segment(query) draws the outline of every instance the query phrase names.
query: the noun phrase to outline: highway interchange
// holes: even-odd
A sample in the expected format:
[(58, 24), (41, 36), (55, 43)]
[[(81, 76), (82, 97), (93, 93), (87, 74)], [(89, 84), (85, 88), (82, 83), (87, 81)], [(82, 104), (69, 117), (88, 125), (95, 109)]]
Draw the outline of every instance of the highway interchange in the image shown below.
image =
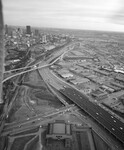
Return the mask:
[[(38, 69), (39, 72), (44, 81), (48, 84), (52, 86), (62, 94), (68, 98), (75, 104), (90, 115), (92, 117), (100, 124), (106, 129), (120, 141), (124, 144), (124, 123), (119, 120), (119, 119), (112, 115), (108, 112), (98, 105), (90, 101), (89, 100), (87, 96), (77, 90), (67, 83), (66, 83), (53, 74), (51, 70), (50, 72), (49, 66), (54, 64), (58, 59), (62, 59), (62, 56), (68, 51), (72, 49), (75, 45), (75, 42), (73, 45), (67, 46), (59, 51), (59, 49), (55, 54), (54, 52), (50, 58), (45, 61), (41, 61), (39, 65), (34, 69)], [(32, 125), (35, 126), (40, 125), (42, 116), (37, 116), (33, 118), (28, 120), (23, 121), (18, 124), (8, 125), (5, 126), (2, 134), (5, 135), (10, 133), (17, 128), (17, 130), (21, 131), (30, 126), (31, 126), (32, 122), (37, 121)], [(55, 115), (60, 113), (64, 110), (68, 110), (69, 107), (71, 108), (72, 106), (68, 106), (68, 108), (63, 108), (56, 112), (56, 111), (50, 114), (52, 115), (50, 116)], [(44, 66), (46, 67), (41, 67)]]
[(55, 119), (57, 116), (67, 112), (68, 111), (73, 109), (77, 109), (76, 107), (72, 105), (68, 105), (68, 106), (60, 108), (61, 109), (55, 109), (54, 111), (50, 112), (47, 114), (46, 115), (42, 115), (40, 114), (30, 118), (28, 118), (25, 120), (23, 120), (17, 123), (16, 122), (14, 123), (5, 124), (4, 128), (1, 134), (3, 136), (17, 132), (17, 133), (19, 132), (23, 132), (21, 131), (26, 130), (30, 128), (32, 129), (32, 127), (40, 126), (42, 124), (48, 123), (49, 121), (54, 120), (55, 120)]
[(79, 107), (85, 111), (91, 116), (100, 124), (106, 129), (120, 141), (123, 143), (124, 143), (124, 123), (120, 120), (108, 112), (100, 106), (90, 101), (89, 101), (88, 97), (71, 86), (60, 79), (51, 72), (48, 67), (47, 68), (39, 69), (39, 71), (41, 75), (45, 82), (47, 82), (57, 89), (64, 95), (66, 96), (72, 101)]
[(114, 116), (108, 112), (98, 105), (90, 101), (89, 101), (88, 97), (83, 94), (71, 86), (64, 82), (62, 82), (62, 80), (57, 77), (55, 79), (55, 77), (48, 68), (43, 68), (45, 69), (40, 70), (40, 74), (41, 73), (44, 80), (53, 86), (57, 89), (64, 95), (72, 101), (79, 107), (89, 114), (91, 116), (100, 124), (112, 134), (123, 143), (124, 143), (124, 123), (122, 122)]

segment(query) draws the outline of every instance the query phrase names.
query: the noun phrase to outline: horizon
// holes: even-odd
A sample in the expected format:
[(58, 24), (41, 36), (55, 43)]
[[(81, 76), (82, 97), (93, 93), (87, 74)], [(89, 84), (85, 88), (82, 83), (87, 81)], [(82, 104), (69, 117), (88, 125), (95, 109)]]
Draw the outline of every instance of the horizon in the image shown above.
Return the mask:
[(123, 22), (124, 10), (123, 12), (124, 2), (121, 0), (90, 0), (84, 1), (86, 0), (67, 0), (69, 1), (63, 0), (41, 0), (43, 1), (37, 0), (25, 0), (27, 1), (21, 0), (15, 0), (7, 1), (9, 0), (4, 0), (3, 3), (3, 8), (4, 24), (16, 25), (16, 27), (18, 23), (21, 26), (25, 26), (29, 24), (30, 26), (46, 28), (54, 28), (67, 29), (86, 30), (118, 32), (124, 32), (124, 20)]
[(12, 27), (21, 27), (26, 29), (26, 26), (30, 26), (32, 28), (36, 28), (40, 29), (38, 28), (45, 29), (50, 29), (63, 30), (71, 30), (82, 31), (86, 31), (97, 32), (101, 32), (114, 33), (122, 33), (123, 35), (124, 31), (119, 31), (105, 30), (101, 30), (87, 29), (78, 29), (74, 28), (76, 29), (72, 28), (66, 28), (52, 27), (46, 27), (34, 26), (27, 24), (29, 25), (16, 25), (4, 24), (4, 27), (6, 25)]

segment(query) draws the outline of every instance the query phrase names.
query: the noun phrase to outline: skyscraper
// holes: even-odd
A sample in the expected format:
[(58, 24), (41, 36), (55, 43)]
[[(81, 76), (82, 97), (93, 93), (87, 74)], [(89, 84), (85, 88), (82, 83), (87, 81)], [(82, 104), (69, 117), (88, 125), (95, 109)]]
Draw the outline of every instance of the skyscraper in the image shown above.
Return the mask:
[(31, 27), (30, 26), (26, 26), (26, 34), (31, 34)]
[(43, 43), (47, 43), (46, 35), (43, 35), (42, 37), (42, 41)]
[(35, 35), (38, 36), (39, 32), (39, 30), (35, 29)]
[(6, 23), (5, 28), (5, 34), (8, 34), (8, 25)]

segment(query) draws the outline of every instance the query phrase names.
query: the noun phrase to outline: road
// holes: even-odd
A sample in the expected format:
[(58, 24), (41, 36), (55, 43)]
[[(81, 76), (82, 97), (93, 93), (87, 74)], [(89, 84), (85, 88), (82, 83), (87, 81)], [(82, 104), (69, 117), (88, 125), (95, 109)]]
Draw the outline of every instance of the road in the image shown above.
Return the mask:
[(64, 88), (66, 89), (61, 89), (60, 92), (61, 92), (66, 96), (69, 98), (82, 109), (84, 110), (105, 128), (110, 132), (123, 143), (124, 143), (124, 124), (119, 120), (110, 114), (99, 106), (93, 103), (86, 98), (88, 97), (86, 97), (81, 93), (80, 92), (75, 90), (76, 89), (68, 88)]
[[(44, 60), (39, 61), (41, 60), (39, 60), (37, 63), (37, 60), (33, 60), (35, 61), (29, 63), (26, 67), (20, 69), (16, 69), (4, 72), (7, 73), (11, 73), (11, 71), (23, 70), (24, 71), (11, 75), (10, 75), (3, 80), (2, 83), (3, 83), (8, 80), (14, 77), (21, 75), (25, 73), (30, 72), (37, 69), (47, 67), (53, 65), (57, 60), (61, 59), (64, 54), (72, 49), (71, 47), (68, 51), (67, 49), (68, 49), (70, 44), (64, 47), (65, 48), (58, 50), (55, 54), (54, 52), (48, 60), (48, 58)], [(74, 46), (74, 42), (73, 44), (70, 46)]]
[[(54, 63), (64, 55), (64, 53), (72, 49), (76, 42), (74, 43), (72, 45), (72, 43), (65, 46), (65, 47), (58, 49), (58, 50), (57, 52), (53, 52), (52, 56), (50, 58), (46, 58), (45, 62), (42, 58), (41, 56), (38, 60), (34, 60), (34, 61), (29, 63), (26, 67), (26, 68), (30, 66), (32, 68), (29, 70), (25, 70), (25, 67), (24, 69), (23, 67), (24, 71), (21, 72), (13, 75), (9, 77), (8, 77), (1, 82), (4, 82), (18, 75), (25, 74), (23, 73), (29, 72), (35, 70), (39, 68), (44, 68), (54, 64)], [(6, 116), (7, 116), (8, 113), (7, 113), (5, 114), (3, 115)], [(9, 105), (9, 108), (11, 108), (11, 105)], [(4, 125), (3, 123), (2, 127)], [(41, 61), (40, 59), (41, 57)]]
[(88, 97), (83, 94), (71, 86), (70, 86), (61, 80), (57, 77), (53, 76), (53, 75), (49, 69), (50, 68), (42, 68), (44, 69), (39, 69), (39, 71), (44, 81), (47, 82), (57, 89), (63, 94), (77, 105), (82, 109), (84, 110), (91, 116), (100, 124), (105, 128), (112, 134), (120, 141), (123, 143), (124, 143), (124, 123), (122, 122), (114, 116), (112, 115), (108, 112), (102, 108), (98, 105), (93, 103), (94, 102), (89, 101)]
[[(89, 114), (92, 117), (100, 124), (106, 129), (120, 141), (123, 143), (124, 143), (124, 123), (123, 123), (115, 117), (110, 114), (110, 113), (106, 111), (102, 108), (96, 104), (95, 104), (90, 101), (89, 101), (88, 97), (83, 94), (68, 84), (64, 82), (58, 78), (55, 77), (51, 72), (48, 67), (46, 67), (44, 68), (38, 69), (40, 74), (45, 82), (46, 82), (51, 85), (68, 98), (72, 101), (79, 107)], [(47, 65), (55, 62), (59, 59), (60, 59), (63, 54), (67, 51), (67, 47), (62, 49), (62, 50), (55, 52), (57, 53), (52, 54), (52, 56), (44, 62), (40, 63), (39, 66)], [(40, 122), (38, 121), (36, 124), (37, 124)], [(15, 129), (15, 126), (12, 127)], [(38, 119), (37, 117), (36, 120)], [(9, 129), (11, 129), (10, 127)], [(28, 125), (29, 127), (29, 124)]]
[(16, 132), (20, 131), (18, 132), (20, 132), (27, 129), (31, 128), (35, 126), (38, 126), (43, 125), (41, 124), (47, 121), (47, 123), (49, 119), (50, 121), (56, 119), (54, 118), (61, 114), (72, 109), (77, 109), (76, 107), (72, 105), (68, 105), (68, 106), (60, 108), (61, 109), (56, 109), (52, 112), (49, 113), (45, 115), (40, 114), (31, 118), (29, 118), (20, 122), (16, 123), (10, 123), (4, 126), (4, 128), (1, 134), (1, 135), (5, 135), (4, 136), (11, 133)]

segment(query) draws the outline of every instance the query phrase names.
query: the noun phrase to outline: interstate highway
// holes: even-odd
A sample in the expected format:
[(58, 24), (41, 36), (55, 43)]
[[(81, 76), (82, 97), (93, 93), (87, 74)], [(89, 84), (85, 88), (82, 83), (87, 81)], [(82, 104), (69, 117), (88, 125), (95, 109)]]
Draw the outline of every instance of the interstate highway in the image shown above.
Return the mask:
[[(82, 109), (84, 110), (98, 122), (112, 134), (120, 141), (123, 143), (124, 143), (124, 123), (119, 120), (112, 115), (108, 112), (99, 106), (95, 104), (90, 101), (89, 101), (88, 97), (83, 94), (71, 86), (70, 86), (66, 83), (61, 80), (57, 77), (56, 77), (50, 72), (49, 68), (44, 68), (42, 69), (38, 69), (42, 77), (45, 82), (49, 82), (52, 86), (57, 88), (62, 94), (66, 96), (76, 104)], [(56, 57), (54, 54), (54, 58)], [(59, 56), (61, 56), (60, 54)], [(67, 88), (68, 87), (70, 88)]]
[(76, 104), (82, 109), (84, 110), (105, 128), (110, 132), (118, 139), (123, 143), (124, 143), (124, 126), (123, 122), (122, 122), (109, 113), (98, 105), (95, 104), (90, 101), (89, 101), (88, 97), (83, 94), (71, 86), (70, 86), (66, 83), (57, 77), (53, 75), (49, 69), (50, 68), (44, 68), (39, 70), (40, 73), (43, 78), (43, 79), (46, 83), (49, 79), (49, 83), (58, 90), (64, 95), (66, 96)]
[(50, 117), (58, 115), (63, 113), (72, 109), (75, 109), (73, 110), (77, 109), (77, 107), (72, 105), (68, 105), (68, 106), (60, 108), (61, 109), (55, 109), (54, 111), (47, 114), (46, 115), (40, 114), (37, 116), (33, 116), (35, 117), (28, 118), (28, 120), (24, 120), (20, 122), (12, 123), (9, 124), (4, 126), (4, 128), (1, 134), (2, 136), (5, 135), (6, 135), (15, 131), (17, 132), (19, 129), (19, 131), (22, 130), (26, 129), (25, 130), (33, 126), (37, 126), (40, 125), (41, 122), (44, 121)]
[[(88, 100), (90, 99), (82, 93), (77, 90), (63, 81), (57, 77), (53, 75), (49, 69), (50, 68), (42, 68), (44, 69), (39, 69), (39, 71), (44, 81), (47, 82), (49, 79), (49, 83), (54, 87), (58, 89), (62, 94), (66, 96), (76, 104), (82, 109), (84, 110), (98, 122), (118, 139), (123, 143), (124, 143), (124, 123), (119, 120), (102, 108), (98, 105), (95, 104)], [(70, 88), (67, 88), (68, 87)]]
[(89, 100), (87, 97), (78, 91), (72, 88), (64, 88), (66, 89), (61, 89), (60, 92), (66, 96), (76, 104), (82, 109), (85, 111), (91, 116), (105, 128), (114, 135), (117, 139), (123, 143), (124, 143), (124, 123), (123, 123), (119, 120), (103, 109), (99, 106), (95, 104), (90, 101)]

